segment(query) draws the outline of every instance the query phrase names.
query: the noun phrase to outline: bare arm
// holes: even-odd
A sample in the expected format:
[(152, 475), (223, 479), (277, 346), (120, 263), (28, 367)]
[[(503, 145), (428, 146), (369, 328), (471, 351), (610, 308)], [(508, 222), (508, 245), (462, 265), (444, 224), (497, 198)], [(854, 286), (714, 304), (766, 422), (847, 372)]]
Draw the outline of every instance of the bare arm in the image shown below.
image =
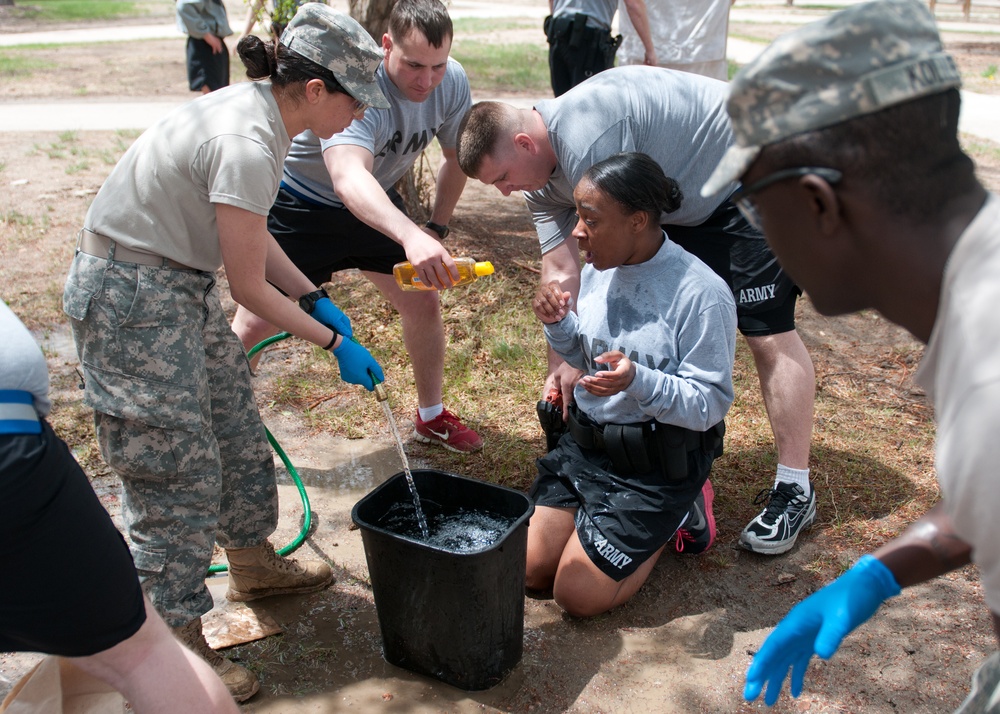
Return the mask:
[(268, 279), (292, 296), (296, 297), (312, 291), (316, 288), (290, 261), (267, 230), (265, 217), (230, 205), (216, 204), (216, 214), (223, 260), (233, 299), (251, 312), (280, 329), (325, 348), (333, 336), (332, 330), (309, 316), (271, 284)]
[[(564, 291), (570, 294), (570, 307), (575, 310), (580, 287), (580, 263), (577, 240), (569, 235), (563, 242), (543, 255), (542, 260), (541, 285), (547, 285), (556, 281)], [(562, 395), (563, 411), (564, 419), (568, 418), (568, 407), (573, 401), (573, 388), (583, 373), (565, 362), (549, 347), (547, 352), (548, 372), (543, 391), (543, 397), (554, 389), (559, 390)]]
[(456, 281), (459, 274), (453, 260), (448, 252), (431, 232), (417, 226), (393, 204), (372, 174), (374, 158), (369, 150), (360, 146), (341, 145), (331, 147), (324, 152), (324, 160), (332, 180), (335, 192), (355, 217), (401, 244), (421, 280), (440, 289), (450, 287), (454, 282), (448, 282), (448, 271)]
[(923, 582), (971, 563), (971, 546), (960, 538), (955, 531), (953, 523), (943, 508), (943, 504), (939, 503), (909, 527), (898, 537), (872, 553), (893, 573), (900, 587), (906, 587)]
[(644, 47), (645, 53), (644, 64), (650, 66), (657, 66), (657, 57), (651, 34), (646, 8), (645, 0), (622, 0), (634, 28)]

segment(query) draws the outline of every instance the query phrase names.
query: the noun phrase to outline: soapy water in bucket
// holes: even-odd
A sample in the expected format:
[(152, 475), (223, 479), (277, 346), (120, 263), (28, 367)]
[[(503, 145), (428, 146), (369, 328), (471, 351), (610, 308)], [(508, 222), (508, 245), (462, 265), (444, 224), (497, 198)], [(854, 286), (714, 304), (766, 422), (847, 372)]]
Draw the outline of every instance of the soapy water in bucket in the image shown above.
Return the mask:
[(499, 541), (509, 529), (516, 519), (477, 509), (462, 509), (448, 513), (434, 513), (434, 503), (425, 503), (429, 535), (425, 537), (414, 515), (414, 508), (408, 503), (395, 503), (378, 522), (379, 526), (399, 535), (424, 542), (439, 549), (457, 553), (475, 552), (487, 549)]

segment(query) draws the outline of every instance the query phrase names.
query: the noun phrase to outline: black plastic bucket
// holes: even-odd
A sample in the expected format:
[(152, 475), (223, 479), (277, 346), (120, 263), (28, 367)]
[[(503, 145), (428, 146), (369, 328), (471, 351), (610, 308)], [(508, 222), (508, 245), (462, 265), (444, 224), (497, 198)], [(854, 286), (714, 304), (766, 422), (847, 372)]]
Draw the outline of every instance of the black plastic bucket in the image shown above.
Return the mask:
[(533, 511), (533, 504), (522, 492), (436, 470), (422, 469), (411, 471), (427, 519), (472, 510), (514, 522), (491, 546), (472, 552), (448, 551), (386, 528), (387, 516), (402, 504), (413, 504), (404, 473), (396, 474), (357, 502), (351, 516), (361, 531), (383, 643), (383, 656), (389, 663), (434, 678), (464, 690), (481, 690), (497, 685), (520, 661), (523, 644), (524, 591), (528, 519)]

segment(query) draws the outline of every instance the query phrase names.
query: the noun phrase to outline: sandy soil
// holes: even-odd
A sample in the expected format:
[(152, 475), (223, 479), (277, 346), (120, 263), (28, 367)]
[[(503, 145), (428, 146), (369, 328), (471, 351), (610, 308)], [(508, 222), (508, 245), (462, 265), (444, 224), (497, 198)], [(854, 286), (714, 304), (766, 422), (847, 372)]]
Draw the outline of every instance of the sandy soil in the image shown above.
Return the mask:
[[(261, 694), (243, 708), (249, 712), (332, 712), (350, 709), (419, 712), (748, 712), (764, 708), (741, 701), (742, 675), (756, 647), (789, 606), (822, 584), (812, 564), (827, 558), (844, 566), (902, 523), (891, 510), (871, 523), (871, 542), (846, 551), (830, 530), (817, 528), (786, 556), (769, 560), (740, 550), (734, 544), (741, 526), (722, 484), (716, 507), (720, 536), (715, 549), (703, 559), (666, 555), (633, 601), (605, 616), (582, 622), (565, 616), (549, 601), (525, 600), (524, 659), (505, 682), (486, 692), (466, 693), (385, 663), (360, 534), (350, 526), (350, 507), (372, 487), (399, 470), (392, 445), (384, 438), (348, 440), (303, 429), (302, 417), (263, 406), (266, 422), (298, 466), (310, 493), (317, 525), (303, 552), (335, 561), (339, 583), (324, 593), (266, 603), (267, 611), (286, 629), (283, 635), (235, 652), (253, 667), (266, 663)], [(846, 642), (834, 660), (814, 667), (803, 699), (776, 706), (776, 712), (947, 712), (962, 701), (970, 673), (995, 646), (975, 570), (970, 567), (904, 593)], [(16, 306), (55, 315), (76, 232), (91, 197), (131, 136), (109, 132), (85, 132), (69, 136), (54, 133), (0, 134), (0, 282), (4, 298)], [(51, 51), (51, 67), (35, 69), (30, 77), (0, 77), (0, 100), (141, 97), (187, 98), (182, 39), (87, 46)], [(892, 396), (881, 393), (880, 354), (920, 354), (909, 335), (871, 314), (827, 320), (802, 301), (799, 327), (816, 363), (820, 388), (834, 389), (844, 374), (871, 383), (873, 395), (894, 400), (894, 410), (904, 412), (922, 399), (901, 377)], [(482, 186), (469, 184), (453, 224), (458, 241), (487, 243), (502, 235), (507, 259), (537, 260), (530, 223), (521, 201), (503, 201)], [(56, 403), (79, 404), (72, 346), (62, 325), (43, 320), (32, 324), (47, 347)], [(300, 509), (293, 486), (282, 485), (283, 522), (276, 541), (285, 542), (297, 531)], [(36, 659), (33, 655), (0, 655), (0, 697)], [(981, 75), (996, 47), (979, 52), (983, 43), (968, 41), (957, 57), (968, 75)], [(995, 151), (981, 160), (981, 176), (992, 189), (1000, 189), (1000, 155)], [(112, 514), (117, 514), (116, 487), (107, 473), (96, 473), (95, 485)], [(881, 467), (886, 483), (913, 480), (927, 463), (909, 470)], [(728, 453), (722, 468), (734, 473), (747, 453)], [(80, 448), (93, 448), (89, 434), (65, 435)], [(295, 370), (294, 360), (272, 359), (269, 370)], [(824, 457), (851, 460), (871, 457), (824, 451)], [(438, 616), (429, 602), (425, 618)]]

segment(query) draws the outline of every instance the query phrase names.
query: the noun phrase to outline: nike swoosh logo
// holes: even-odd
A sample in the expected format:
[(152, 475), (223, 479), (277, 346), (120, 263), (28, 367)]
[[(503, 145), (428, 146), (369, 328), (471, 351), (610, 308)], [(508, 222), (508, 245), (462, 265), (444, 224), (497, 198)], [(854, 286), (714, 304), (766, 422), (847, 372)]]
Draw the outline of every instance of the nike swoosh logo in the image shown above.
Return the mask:
[(698, 530), (706, 528), (706, 521), (702, 512), (701, 509), (696, 506), (692, 509), (692, 518), (690, 523), (686, 524), (686, 528)]
[(445, 432), (441, 433), (428, 428), (428, 431), (438, 437), (444, 441), (448, 440), (450, 435), (449, 432)]
[(791, 529), (795, 529), (798, 525), (805, 518), (808, 508), (803, 506), (797, 513), (788, 517), (788, 522)]

